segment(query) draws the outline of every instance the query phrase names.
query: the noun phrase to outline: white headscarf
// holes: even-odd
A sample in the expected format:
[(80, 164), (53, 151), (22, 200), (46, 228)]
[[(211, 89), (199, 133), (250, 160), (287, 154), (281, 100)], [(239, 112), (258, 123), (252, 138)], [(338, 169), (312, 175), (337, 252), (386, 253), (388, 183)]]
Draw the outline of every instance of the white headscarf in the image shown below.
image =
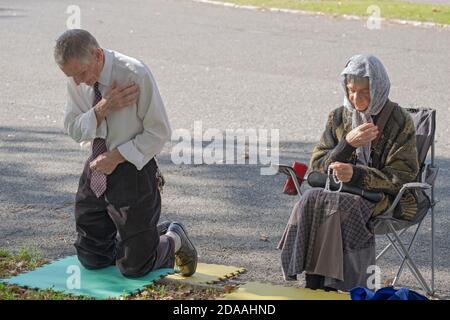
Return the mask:
[[(345, 92), (344, 99), (344, 106), (352, 112), (352, 129), (366, 122), (374, 123), (372, 117), (376, 115), (382, 110), (388, 99), (390, 88), (390, 81), (387, 73), (383, 65), (379, 59), (372, 55), (355, 55), (350, 58), (341, 74), (341, 81)], [(348, 98), (346, 78), (346, 75), (352, 75), (369, 78), (370, 98), (370, 103), (367, 109), (362, 112), (356, 110)], [(371, 147), (371, 142), (367, 145), (356, 149), (359, 164), (368, 165), (370, 161)]]

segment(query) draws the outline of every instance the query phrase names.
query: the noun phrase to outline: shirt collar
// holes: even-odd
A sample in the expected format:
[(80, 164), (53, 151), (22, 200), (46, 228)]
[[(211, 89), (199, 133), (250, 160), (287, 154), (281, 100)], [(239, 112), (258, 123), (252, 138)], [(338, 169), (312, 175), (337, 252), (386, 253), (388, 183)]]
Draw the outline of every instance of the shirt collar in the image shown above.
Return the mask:
[(113, 57), (112, 58), (113, 53), (110, 51), (106, 49), (102, 49), (104, 54), (104, 63), (103, 68), (100, 74), (100, 76), (98, 82), (103, 85), (107, 87), (110, 86), (111, 82), (112, 67)]

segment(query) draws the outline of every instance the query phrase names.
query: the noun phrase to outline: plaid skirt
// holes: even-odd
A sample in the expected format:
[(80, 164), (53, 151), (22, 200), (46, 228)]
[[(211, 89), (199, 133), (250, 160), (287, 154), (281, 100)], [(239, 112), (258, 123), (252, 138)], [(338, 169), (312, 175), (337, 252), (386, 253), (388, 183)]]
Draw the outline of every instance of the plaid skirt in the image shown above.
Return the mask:
[(375, 241), (374, 234), (368, 223), (374, 210), (375, 204), (359, 196), (347, 193), (334, 193), (326, 192), (321, 188), (313, 188), (306, 191), (294, 208), (278, 246), (281, 251), (281, 262), (283, 275), (286, 280), (296, 280), (298, 275), (304, 271), (310, 274), (315, 274), (325, 276), (325, 285), (341, 290), (348, 290), (356, 286), (367, 286), (366, 280), (369, 276), (368, 267), (375, 264)]

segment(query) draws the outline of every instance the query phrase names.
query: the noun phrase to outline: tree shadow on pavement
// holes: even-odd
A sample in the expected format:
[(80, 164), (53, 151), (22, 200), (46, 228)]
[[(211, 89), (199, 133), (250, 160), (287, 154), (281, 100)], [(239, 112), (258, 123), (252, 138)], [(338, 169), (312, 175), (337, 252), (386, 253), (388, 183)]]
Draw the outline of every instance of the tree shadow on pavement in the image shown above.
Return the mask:
[[(180, 220), (186, 224), (204, 262), (239, 265), (249, 269), (247, 279), (273, 280), (282, 284), (278, 252), (276, 247), (297, 198), (282, 194), (282, 187), (287, 177), (280, 175), (261, 176), (261, 166), (246, 164), (237, 165), (227, 164), (199, 165), (175, 164), (171, 161), (170, 145), (157, 157), (167, 182), (162, 196), (163, 204), (161, 219)], [(0, 216), (2, 220), (0, 246), (8, 248), (17, 248), (24, 245), (38, 247), (49, 259), (75, 253), (72, 246), (75, 235), (73, 212), (73, 201), (81, 171), (89, 152), (83, 151), (61, 131), (47, 128), (22, 128), (0, 127)], [(450, 186), (445, 183), (450, 177), (450, 159), (437, 158), (436, 163), (442, 168), (436, 184), (436, 197), (441, 201), (436, 208), (436, 266), (440, 271), (436, 281), (441, 281), (450, 273), (450, 263), (446, 257), (450, 227), (449, 217), (444, 212), (450, 201), (446, 199)], [(293, 160), (308, 164), (314, 144), (298, 141), (280, 141), (280, 163), (291, 164)], [(430, 223), (427, 217), (417, 239), (416, 254), (419, 267), (429, 269)], [(394, 251), (383, 258), (383, 267), (387, 273), (392, 273), (399, 260)], [(379, 248), (386, 243), (380, 238), (376, 241)], [(408, 285), (412, 280), (405, 275)]]

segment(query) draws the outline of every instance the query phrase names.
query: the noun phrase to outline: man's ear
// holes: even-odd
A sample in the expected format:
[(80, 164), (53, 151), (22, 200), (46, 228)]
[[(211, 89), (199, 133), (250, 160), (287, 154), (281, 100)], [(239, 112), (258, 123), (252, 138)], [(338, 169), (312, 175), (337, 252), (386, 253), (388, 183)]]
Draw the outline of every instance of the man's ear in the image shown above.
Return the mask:
[(100, 48), (96, 48), (95, 50), (94, 48), (94, 52), (95, 60), (98, 62), (100, 62), (102, 58), (102, 49)]

